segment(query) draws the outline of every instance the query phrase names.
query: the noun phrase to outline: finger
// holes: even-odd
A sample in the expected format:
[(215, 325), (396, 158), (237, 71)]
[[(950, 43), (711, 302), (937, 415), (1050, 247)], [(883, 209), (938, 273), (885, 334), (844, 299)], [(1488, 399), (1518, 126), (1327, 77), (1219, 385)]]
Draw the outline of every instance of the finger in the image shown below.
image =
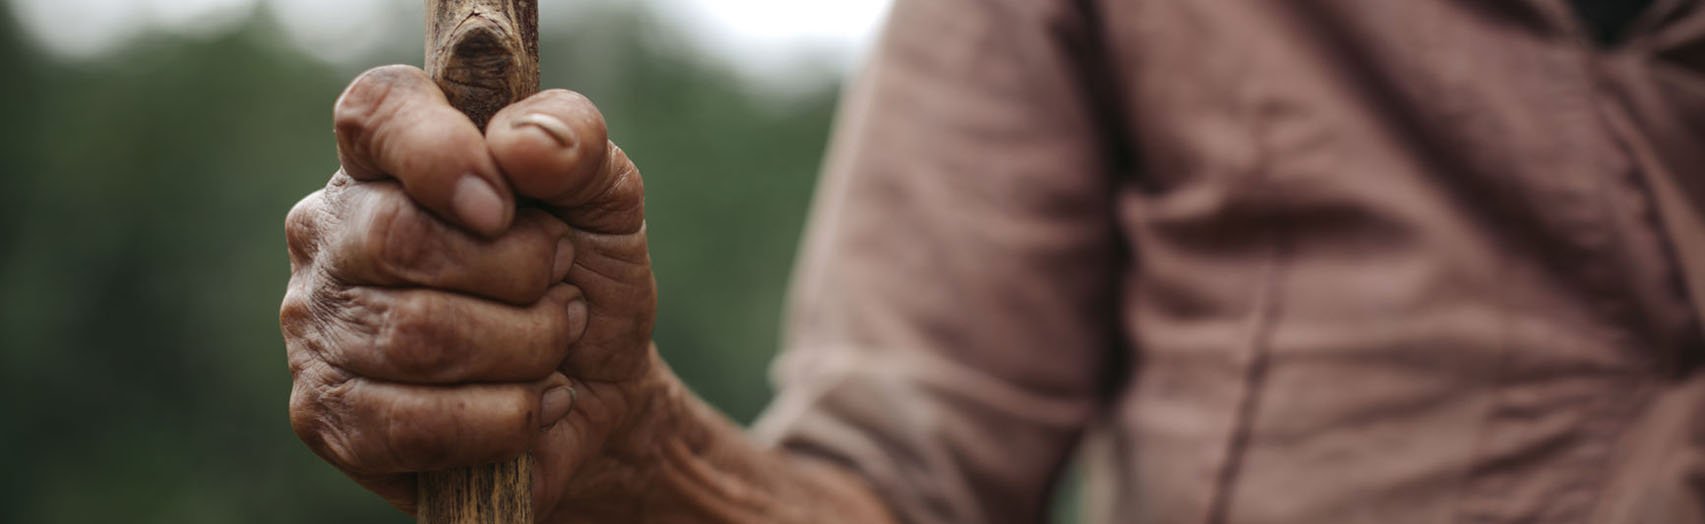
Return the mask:
[(473, 384), (448, 387), (390, 383), (353, 375), (325, 366), (298, 378), (291, 397), (293, 429), (315, 452), (349, 474), (362, 478), (445, 469), (493, 462), (517, 456), (531, 448), (540, 433), (541, 401), (549, 391), (568, 384), (560, 375), (531, 383)]
[[(283, 313), (287, 326), (293, 326), (292, 361), (303, 361), (296, 353), (308, 355), (358, 375), (388, 382), (437, 385), (477, 382), (521, 382), (539, 380), (555, 372), (573, 343), (585, 330), (588, 308), (578, 288), (559, 283), (536, 305), (517, 307), (454, 294), (418, 289), (351, 288), (315, 298), (289, 294)], [(312, 318), (317, 311), (339, 311), (336, 319), (294, 322), (294, 317)]]
[[(595, 500), (610, 490), (632, 489), (606, 479), (607, 472), (582, 467), (597, 456), (620, 456), (631, 452), (633, 442), (608, 442), (611, 431), (622, 424), (619, 412), (645, 408), (633, 405), (631, 397), (610, 383), (593, 383), (571, 379), (572, 387), (585, 402), (577, 402), (556, 421), (547, 420), (538, 445), (532, 451), (535, 462), (533, 473), (534, 506), (543, 522), (557, 522), (552, 517), (553, 510), (576, 506), (579, 500)], [(656, 438), (656, 435), (638, 435), (634, 441)], [(575, 502), (565, 501), (566, 496), (575, 497)]]
[(518, 305), (534, 304), (552, 284), (562, 281), (574, 256), (568, 227), (558, 219), (539, 209), (522, 209), (511, 228), (496, 238), (483, 239), (462, 231), (423, 211), (393, 183), (365, 183), (348, 186), (337, 196), (341, 227), (328, 231), (320, 260), (339, 281), (361, 285), (432, 288), (464, 293)]
[(371, 70), (357, 78), (337, 101), (334, 120), (343, 171), (358, 180), (372, 180), (388, 176), (399, 180), (413, 199), (445, 219), (483, 235), (495, 236), (507, 228), (515, 206), (479, 129), (467, 117), (449, 105), (440, 88), (421, 70), (407, 66), (388, 66)]
[[(405, 513), (415, 514), (418, 504), (418, 475), (411, 473), (389, 474), (357, 474), (345, 471), (349, 476), (364, 487), (379, 495), (389, 503)], [(572, 406), (572, 401), (562, 402), (563, 398), (573, 399), (574, 386), (562, 387), (570, 381), (560, 374), (547, 379), (547, 388), (541, 396), (540, 412), (545, 434), (538, 436), (532, 448), (536, 450), (544, 448), (540, 443), (552, 434), (552, 430)], [(536, 479), (539, 473), (537, 465), (534, 469)], [(537, 482), (535, 482), (535, 494), (539, 493)], [(550, 507), (536, 504), (535, 508)]]
[(607, 234), (625, 234), (637, 232), (643, 222), (643, 185), (640, 175), (626, 155), (608, 141), (605, 121), (595, 106), (584, 96), (566, 90), (551, 90), (536, 95), (504, 109), (495, 115), (487, 130), (487, 139), (492, 155), (518, 193), (545, 203), (567, 222), (578, 229)]
[(286, 216), (285, 225), (287, 248), (293, 273), (309, 266), (319, 251), (320, 239), (323, 234), (322, 224), (325, 216), (324, 190), (312, 193), (295, 204)]
[(573, 420), (577, 417), (571, 410), (568, 417), (555, 423), (548, 423), (540, 436), (540, 445), (532, 450), (535, 462), (532, 474), (532, 491), (535, 511), (543, 522), (554, 522), (552, 513), (560, 504), (572, 478), (588, 473), (581, 466), (591, 453), (598, 453), (596, 449), (585, 444), (589, 442), (586, 426)]

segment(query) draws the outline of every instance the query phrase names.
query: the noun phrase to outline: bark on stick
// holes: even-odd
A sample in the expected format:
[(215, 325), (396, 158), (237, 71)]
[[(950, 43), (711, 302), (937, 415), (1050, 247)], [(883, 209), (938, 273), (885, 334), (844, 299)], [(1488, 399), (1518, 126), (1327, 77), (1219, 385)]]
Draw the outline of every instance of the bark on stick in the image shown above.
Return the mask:
[(428, 11), (426, 69), (446, 93), (451, 103), (466, 113), (482, 127), (499, 109), (536, 93), (539, 87), (537, 0), (427, 0)]
[[(498, 110), (537, 92), (539, 83), (537, 15), (537, 0), (427, 0), (427, 27), (426, 68), (453, 104), (482, 128)], [(427, 524), (529, 524), (533, 522), (531, 503), (532, 456), (524, 455), (509, 461), (471, 468), (425, 473), (419, 477), (419, 522)]]

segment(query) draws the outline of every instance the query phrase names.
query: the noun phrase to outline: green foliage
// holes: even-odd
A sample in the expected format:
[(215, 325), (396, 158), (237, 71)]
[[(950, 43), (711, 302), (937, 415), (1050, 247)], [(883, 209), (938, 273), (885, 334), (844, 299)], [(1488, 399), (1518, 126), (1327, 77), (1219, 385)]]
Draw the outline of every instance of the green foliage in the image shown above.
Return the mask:
[[(280, 222), (293, 202), (320, 186), (336, 166), (328, 109), (351, 73), (316, 62), (288, 48), (263, 16), (231, 35), (204, 42), (155, 37), (92, 63), (64, 63), (36, 56), (0, 9), (0, 372), (1, 448), (0, 522), (127, 522), (406, 522), (406, 518), (357, 488), (298, 444), (284, 415), (290, 384), (275, 316), (288, 274)], [(763, 373), (774, 347), (785, 281), (832, 111), (833, 84), (794, 98), (759, 94), (719, 65), (670, 44), (639, 13), (616, 10), (548, 31), (544, 48), (546, 85), (578, 88), (601, 103), (616, 138), (645, 171), (650, 227), (663, 304), (657, 338), (671, 362), (695, 389), (738, 419), (749, 421), (769, 395)]]

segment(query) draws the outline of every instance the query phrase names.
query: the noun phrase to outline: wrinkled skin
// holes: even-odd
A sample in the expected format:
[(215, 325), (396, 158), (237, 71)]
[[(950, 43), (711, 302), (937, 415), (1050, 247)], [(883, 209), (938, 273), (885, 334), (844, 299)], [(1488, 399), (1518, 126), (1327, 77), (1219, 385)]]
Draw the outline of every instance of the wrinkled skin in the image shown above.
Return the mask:
[[(532, 449), (537, 459), (534, 496), (543, 518), (564, 502), (562, 493), (590, 495), (641, 480), (658, 422), (667, 420), (673, 385), (649, 344), (656, 298), (646, 245), (640, 174), (622, 151), (607, 140), (603, 117), (585, 97), (562, 90), (541, 93), (498, 113), (484, 134), (448, 104), (436, 86), (418, 69), (396, 66), (372, 70), (355, 81), (335, 105), (335, 124), (341, 169), (325, 188), (300, 201), (286, 219), (292, 275), (280, 316), (294, 382), (290, 405), (292, 427), (317, 454), (406, 512), (415, 508), (415, 472), (497, 461)], [(574, 480), (598, 484), (569, 489)]]
[(405, 512), (416, 510), (416, 473), (488, 463), (534, 453), (533, 506), (540, 522), (891, 522), (886, 509), (862, 480), (835, 465), (754, 444), (735, 424), (690, 394), (659, 358), (651, 340), (657, 297), (647, 250), (640, 174), (625, 154), (607, 139), (604, 120), (589, 100), (568, 91), (547, 91), (499, 111), (483, 133), (447, 103), (441, 91), (419, 69), (394, 65), (362, 74), (338, 100), (334, 116), (341, 169), (326, 186), (295, 205), (285, 221), (293, 272), (280, 316), (294, 382), (289, 409), (293, 429), (319, 456)]

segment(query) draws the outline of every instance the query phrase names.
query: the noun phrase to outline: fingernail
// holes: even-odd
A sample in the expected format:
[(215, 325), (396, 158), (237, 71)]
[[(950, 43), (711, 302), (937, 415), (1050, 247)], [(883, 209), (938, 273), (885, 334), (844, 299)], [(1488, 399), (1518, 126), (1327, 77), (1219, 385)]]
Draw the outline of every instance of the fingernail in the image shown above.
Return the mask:
[(523, 116), (516, 120), (512, 127), (517, 128), (532, 126), (542, 131), (560, 146), (566, 148), (574, 146), (574, 132), (566, 123), (555, 117), (540, 113), (532, 113)]
[(483, 233), (498, 233), (503, 226), (504, 203), (501, 197), (491, 185), (476, 175), (469, 174), (464, 176), (457, 184), (453, 194), (451, 203), (454, 213), (469, 226)]
[(566, 385), (549, 389), (541, 397), (541, 417), (540, 422), (542, 428), (549, 428), (567, 416), (575, 401), (575, 394), (571, 386)]
[(564, 237), (557, 243), (553, 269), (553, 281), (560, 281), (564, 279), (572, 264), (574, 251), (572, 242), (569, 238)]

